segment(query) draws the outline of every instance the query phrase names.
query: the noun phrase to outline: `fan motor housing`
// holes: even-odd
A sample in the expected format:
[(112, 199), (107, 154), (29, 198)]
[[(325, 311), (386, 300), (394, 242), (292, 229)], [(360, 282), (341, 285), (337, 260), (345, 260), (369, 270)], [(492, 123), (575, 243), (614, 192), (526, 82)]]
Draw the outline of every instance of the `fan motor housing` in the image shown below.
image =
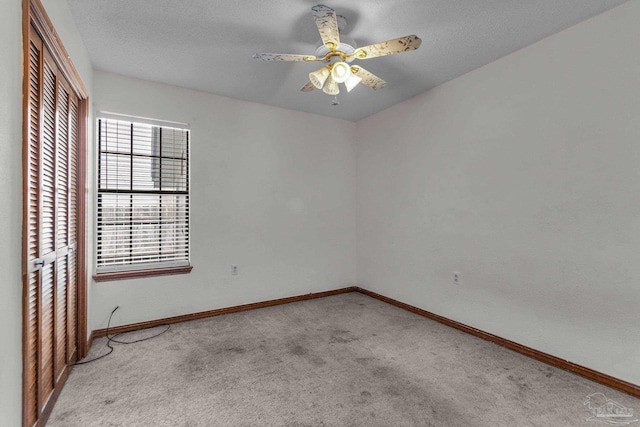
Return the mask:
[[(347, 43), (343, 43), (341, 42), (335, 50), (343, 53), (346, 55), (353, 55), (356, 49), (351, 45)], [(319, 58), (323, 58), (332, 51), (322, 43), (315, 51), (315, 56)], [(338, 61), (342, 61), (342, 59), (338, 56), (331, 58), (331, 62)], [(346, 62), (352, 62), (356, 57), (349, 57), (351, 58), (346, 58)]]

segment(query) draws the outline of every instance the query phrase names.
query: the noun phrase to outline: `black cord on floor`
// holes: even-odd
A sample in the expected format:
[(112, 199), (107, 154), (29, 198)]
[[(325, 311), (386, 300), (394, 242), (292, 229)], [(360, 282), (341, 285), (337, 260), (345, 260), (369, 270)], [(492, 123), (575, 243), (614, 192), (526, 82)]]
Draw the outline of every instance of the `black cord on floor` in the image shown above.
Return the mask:
[(111, 346), (111, 342), (127, 345), (137, 343), (151, 339), (159, 336), (165, 333), (169, 330), (170, 326), (169, 324), (159, 325), (157, 326), (167, 326), (164, 330), (152, 336), (132, 341), (123, 341), (117, 340), (114, 338), (129, 332), (121, 332), (111, 336), (109, 334), (110, 325), (113, 315), (120, 306), (116, 306), (111, 313), (109, 317), (106, 332), (107, 341), (106, 345), (110, 350), (106, 353), (96, 357), (92, 359), (75, 363), (75, 365), (81, 365), (90, 363), (104, 358), (109, 355), (114, 351), (114, 347)]
[[(112, 353), (114, 349), (110, 344), (110, 339), (108, 339), (106, 345), (110, 350), (107, 353), (92, 359), (75, 363), (75, 365), (81, 365), (90, 363), (101, 359), (107, 356)], [(110, 327), (110, 323), (113, 315), (115, 312), (119, 307), (117, 305), (111, 313), (108, 322), (106, 330), (107, 332), (107, 338), (108, 336), (108, 332)]]
[(114, 339), (114, 338), (122, 335), (126, 333), (134, 332), (135, 331), (117, 333), (111, 337), (107, 336), (109, 340), (109, 341), (114, 342), (120, 344), (132, 344), (148, 340), (159, 336), (165, 333), (169, 330), (170, 326), (169, 324), (161, 324), (163, 325), (159, 325), (156, 327), (162, 326), (166, 326), (166, 328), (162, 331), (152, 336), (132, 341), (121, 341)]

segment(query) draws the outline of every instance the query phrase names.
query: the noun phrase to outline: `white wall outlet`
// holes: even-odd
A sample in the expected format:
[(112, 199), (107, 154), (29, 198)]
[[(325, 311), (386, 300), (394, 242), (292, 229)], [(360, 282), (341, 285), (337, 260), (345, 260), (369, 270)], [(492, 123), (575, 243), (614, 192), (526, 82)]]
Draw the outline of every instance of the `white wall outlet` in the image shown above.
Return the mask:
[(460, 283), (460, 273), (458, 272), (454, 272), (453, 275), (453, 284), (455, 285), (459, 285)]
[(234, 275), (238, 275), (238, 265), (231, 265), (231, 274)]

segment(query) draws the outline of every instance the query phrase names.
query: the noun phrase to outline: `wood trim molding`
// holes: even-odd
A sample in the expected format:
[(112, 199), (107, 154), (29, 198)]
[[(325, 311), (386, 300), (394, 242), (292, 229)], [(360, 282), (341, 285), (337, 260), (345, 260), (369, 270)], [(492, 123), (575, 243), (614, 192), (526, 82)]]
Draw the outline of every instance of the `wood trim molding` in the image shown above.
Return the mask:
[(70, 57), (47, 14), (45, 9), (40, 0), (22, 0), (29, 4), (29, 11), (30, 21), (40, 34), (42, 39), (50, 50), (55, 62), (67, 79), (80, 99), (88, 98), (89, 94), (81, 78)]
[[(77, 251), (77, 285), (76, 351), (58, 379), (59, 385), (46, 403), (35, 426), (44, 426), (46, 422), (76, 358), (83, 358), (88, 351), (87, 318), (86, 221), (86, 201), (87, 183), (86, 178), (89, 99), (89, 93), (46, 12), (40, 0), (22, 0), (22, 34), (23, 70), (22, 95), (23, 99), (23, 152), (29, 139), (28, 118), (29, 77), (28, 75), (29, 65), (30, 33), (33, 25), (63, 76), (67, 79), (78, 100), (78, 162)], [(27, 344), (25, 340), (28, 320), (25, 314), (28, 303), (27, 287), (23, 286), (23, 365), (27, 360)], [(23, 425), (27, 425), (28, 415), (28, 394), (26, 388), (27, 369), (23, 369)], [(26, 233), (23, 232), (23, 275), (28, 271), (27, 242)], [(23, 172), (27, 170), (28, 156), (23, 153)], [(23, 200), (23, 224), (27, 223), (25, 219), (27, 205)], [(23, 194), (28, 189), (27, 183), (23, 181)]]
[[(623, 392), (640, 399), (640, 386), (625, 381), (557, 357), (497, 336), (444, 317), (382, 295), (356, 286), (328, 291), (278, 299), (195, 313), (133, 324), (119, 326), (108, 329), (110, 334), (122, 333), (164, 325), (200, 319), (227, 314), (301, 301), (352, 292), (357, 292), (419, 315), (498, 345), (544, 363), (576, 374), (590, 380)], [(106, 336), (107, 329), (97, 329), (91, 335), (91, 342), (95, 338)]]
[(77, 177), (78, 181), (77, 236), (77, 287), (76, 291), (77, 295), (77, 352), (78, 359), (83, 358), (87, 355), (90, 345), (88, 338), (87, 313), (88, 298), (87, 293), (87, 215), (86, 207), (87, 203), (87, 152), (89, 109), (89, 101), (87, 97), (80, 99), (78, 110), (79, 117), (78, 128), (78, 164)]
[(104, 273), (97, 273), (93, 275), (94, 282), (101, 282), (122, 280), (135, 279), (168, 275), (187, 274), (191, 272), (194, 266), (189, 265), (187, 266), (137, 270), (123, 271)]
[(576, 374), (593, 381), (626, 393), (635, 397), (640, 398), (640, 386), (625, 381), (594, 370), (537, 350), (497, 336), (447, 318), (410, 305), (370, 291), (358, 287), (356, 291), (363, 294), (443, 324), (469, 334), (491, 342), (539, 361), (547, 364)]
[[(70, 84), (72, 89), (78, 97), (78, 178), (77, 237), (78, 241), (77, 256), (78, 265), (77, 278), (77, 308), (78, 312), (77, 325), (77, 353), (79, 358), (85, 357), (89, 349), (87, 337), (87, 295), (86, 238), (87, 160), (88, 121), (89, 109), (88, 92), (80, 76), (46, 12), (40, 0), (23, 0), (23, 57), (28, 62), (29, 44), (29, 29), (32, 24), (39, 33), (46, 47), (50, 51), (54, 61)], [(29, 83), (28, 79), (23, 79), (23, 103), (26, 103)], [(27, 141), (28, 135), (28, 129), (24, 118), (23, 123), (23, 141)], [(27, 109), (24, 107), (23, 117), (27, 117)]]
[[(91, 348), (92, 344), (93, 346), (94, 336), (94, 332), (92, 331), (88, 338), (87, 342), (88, 348)], [(79, 360), (83, 358), (78, 357), (78, 361)], [(87, 355), (83, 356), (86, 357), (86, 356)]]
[[(357, 291), (358, 287), (347, 287), (333, 290), (271, 300), (247, 304), (201, 312), (137, 323), (108, 328), (110, 334), (129, 332), (163, 325), (195, 320), (228, 314), (285, 304), (335, 295)], [(107, 332), (106, 329), (93, 330), (92, 338), (105, 337)]]

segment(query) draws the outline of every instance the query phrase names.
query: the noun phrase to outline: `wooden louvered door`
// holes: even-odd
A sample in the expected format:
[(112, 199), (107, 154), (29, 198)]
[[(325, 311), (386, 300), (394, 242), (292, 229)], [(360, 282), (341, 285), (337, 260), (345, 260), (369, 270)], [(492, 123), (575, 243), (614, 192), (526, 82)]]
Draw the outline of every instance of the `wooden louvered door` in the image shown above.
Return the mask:
[(30, 426), (41, 423), (45, 419), (77, 356), (77, 307), (78, 259), (77, 255), (78, 237), (78, 147), (79, 101), (37, 32), (32, 28), (29, 35), (28, 127), (25, 189), (26, 241), (26, 268), (24, 281), (26, 300), (24, 349), (25, 355), (25, 405), (24, 424)]

